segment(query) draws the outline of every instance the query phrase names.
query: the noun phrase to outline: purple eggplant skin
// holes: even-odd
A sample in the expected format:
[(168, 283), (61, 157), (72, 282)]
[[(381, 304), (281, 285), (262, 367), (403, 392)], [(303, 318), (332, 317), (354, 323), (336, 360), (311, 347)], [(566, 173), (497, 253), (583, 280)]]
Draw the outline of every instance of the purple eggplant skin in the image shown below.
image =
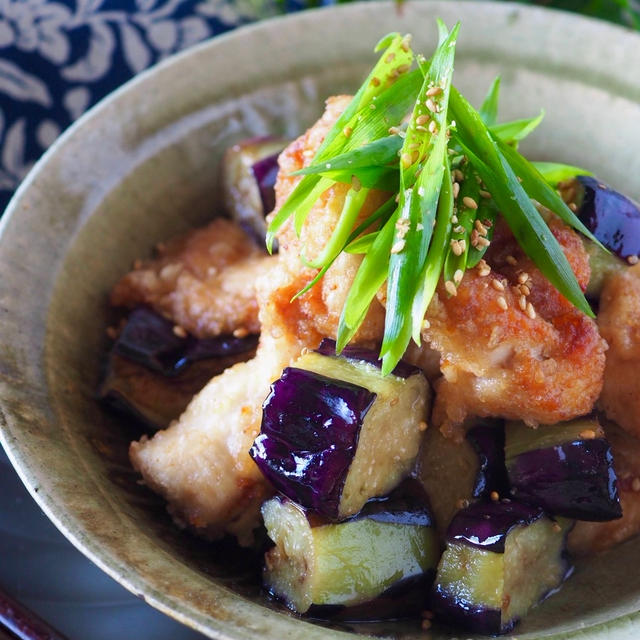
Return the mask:
[(506, 539), (508, 535), (515, 527), (528, 525), (545, 516), (542, 508), (526, 505), (507, 499), (500, 501), (485, 503), (479, 502), (459, 511), (454, 517), (449, 526), (446, 536), (447, 542), (458, 542), (484, 550), (503, 554)]
[(362, 387), (291, 366), (284, 370), (282, 376), (271, 385), (271, 391), (264, 403), (261, 433), (256, 439), (249, 453), (262, 472), (275, 488), (293, 500), (333, 520), (338, 516), (342, 489), (358, 443), (360, 428), (366, 414), (377, 395)]
[[(379, 358), (377, 351), (356, 346), (351, 346), (347, 345), (343, 350), (339, 356), (354, 361), (363, 361), (373, 365), (381, 370), (382, 362)], [(419, 368), (404, 361), (400, 361), (391, 373), (396, 376), (405, 379), (411, 376), (423, 372)], [(328, 356), (336, 356), (336, 341), (328, 338), (324, 338), (316, 350), (317, 353)]]
[(633, 258), (640, 255), (640, 210), (636, 204), (628, 198), (593, 177), (585, 176), (578, 176), (577, 181), (583, 193), (577, 212), (578, 217), (605, 247), (623, 259)]
[(274, 189), (279, 169), (278, 161), (279, 153), (276, 153), (259, 160), (252, 165), (251, 169), (258, 186), (264, 214), (265, 216), (273, 210), (275, 206), (275, 191)]
[(501, 496), (509, 494), (509, 484), (505, 462), (504, 446), (505, 442), (504, 423), (498, 425), (482, 424), (472, 428), (467, 432), (466, 437), (474, 448), (478, 456), (479, 466), (472, 495), (474, 499), (488, 498), (491, 492), (496, 492)]
[(555, 446), (523, 452), (508, 462), (508, 469), (512, 496), (518, 501), (539, 506), (552, 514), (586, 521), (606, 521), (622, 518), (622, 513), (617, 488), (617, 480), (613, 465), (613, 458), (610, 445), (604, 437), (563, 443)]
[(369, 622), (395, 620), (415, 617), (429, 607), (430, 593), (436, 574), (435, 570), (429, 570), (421, 575), (408, 577), (399, 581), (384, 591), (374, 599), (362, 604), (348, 606), (342, 605), (312, 605), (304, 616), (311, 619), (350, 622)]
[(148, 307), (138, 307), (131, 312), (124, 327), (112, 347), (112, 353), (138, 363), (150, 370), (169, 377), (177, 376), (188, 364), (201, 360), (215, 358), (225, 358), (251, 352), (257, 345), (258, 337), (254, 335), (238, 338), (231, 336), (219, 336), (214, 338), (198, 339), (190, 335), (179, 337), (173, 332), (174, 324)]
[(437, 583), (433, 590), (429, 605), (437, 613), (438, 621), (456, 627), (466, 629), (471, 632), (486, 635), (496, 635), (510, 632), (520, 620), (514, 618), (506, 624), (502, 623), (501, 610), (482, 606), (473, 606), (466, 602), (462, 602)]

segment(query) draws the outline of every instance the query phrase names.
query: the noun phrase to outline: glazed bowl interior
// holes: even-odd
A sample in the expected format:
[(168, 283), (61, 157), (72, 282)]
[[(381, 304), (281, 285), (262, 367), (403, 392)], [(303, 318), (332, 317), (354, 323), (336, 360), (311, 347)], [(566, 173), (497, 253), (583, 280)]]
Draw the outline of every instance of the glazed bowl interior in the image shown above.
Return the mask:
[[(109, 574), (156, 607), (213, 638), (346, 638), (353, 630), (424, 638), (416, 625), (326, 628), (292, 616), (260, 593), (258, 560), (225, 544), (205, 544), (173, 526), (161, 501), (140, 485), (127, 460), (127, 444), (137, 433), (132, 425), (106, 411), (94, 400), (106, 345), (107, 291), (136, 257), (148, 255), (154, 244), (219, 214), (218, 167), (224, 148), (242, 138), (267, 134), (297, 136), (320, 115), (325, 96), (354, 90), (374, 58), (372, 47), (388, 31), (412, 32), (416, 49), (428, 52), (436, 42), (435, 16), (450, 24), (462, 20), (454, 81), (477, 105), (496, 73), (502, 74), (501, 118), (527, 117), (545, 107), (546, 121), (524, 147), (529, 156), (589, 166), (601, 178), (635, 198), (640, 198), (640, 83), (640, 37), (615, 27), (565, 14), (502, 3), (466, 2), (409, 2), (399, 15), (392, 4), (369, 3), (304, 13), (241, 30), (198, 47), (147, 72), (95, 108), (58, 141), (24, 183), (3, 218), (0, 245), (2, 332), (1, 358), (2, 442), (21, 476), (40, 505), (71, 541)], [(640, 630), (640, 540), (634, 540), (602, 556), (582, 563), (560, 593), (536, 609), (517, 630), (517, 638), (639, 638)], [(443, 630), (431, 632), (431, 638), (452, 637)]]

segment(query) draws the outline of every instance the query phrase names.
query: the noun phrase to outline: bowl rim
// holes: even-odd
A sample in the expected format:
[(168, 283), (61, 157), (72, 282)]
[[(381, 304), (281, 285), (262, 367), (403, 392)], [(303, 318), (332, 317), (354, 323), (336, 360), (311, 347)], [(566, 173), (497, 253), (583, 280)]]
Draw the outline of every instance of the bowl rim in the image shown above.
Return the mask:
[[(11, 238), (9, 226), (20, 213), (21, 203), (42, 174), (46, 172), (52, 159), (62, 152), (68, 142), (78, 136), (113, 103), (130, 94), (166, 70), (181, 64), (201, 53), (225, 47), (227, 43), (277, 29), (301, 30), (315, 20), (327, 20), (336, 15), (346, 18), (362, 12), (381, 12), (390, 10), (392, 3), (353, 2), (349, 4), (320, 8), (269, 19), (235, 29), (198, 44), (168, 58), (139, 74), (101, 100), (67, 128), (37, 162), (15, 192), (0, 221), (0, 256)], [(223, 625), (205, 626), (191, 616), (194, 612), (177, 611), (171, 599), (151, 590), (143, 590), (146, 585), (140, 576), (123, 573), (99, 554), (100, 540), (87, 540), (80, 532), (70, 529), (65, 519), (66, 509), (38, 490), (39, 478), (33, 474), (18, 436), (10, 423), (13, 419), (19, 424), (21, 416), (5, 415), (5, 391), (14, 384), (11, 380), (1, 386), (0, 441), (19, 476), (33, 498), (58, 529), (85, 555), (115, 580), (162, 612), (211, 637), (230, 639), (243, 637)], [(423, 1), (416, 5), (430, 5), (429, 13), (449, 12), (457, 5), (473, 6), (477, 11), (486, 8), (504, 14), (514, 11), (543, 22), (547, 19), (561, 23), (593, 28), (610, 39), (632, 39), (640, 50), (640, 36), (626, 28), (562, 11), (507, 2), (494, 2), (485, 0)], [(598, 635), (614, 631), (613, 625), (621, 631), (631, 621), (636, 629), (640, 629), (640, 609), (631, 614), (619, 616), (585, 629), (554, 635), (553, 638), (573, 638), (588, 631)], [(310, 639), (315, 636), (312, 625), (306, 624), (305, 633)], [(11, 335), (4, 333), (0, 343), (11, 342)], [(297, 628), (301, 620), (279, 616), (295, 624)], [(405, 9), (425, 15), (415, 6)], [(275, 612), (259, 607), (267, 615)], [(640, 90), (640, 81), (631, 84)]]

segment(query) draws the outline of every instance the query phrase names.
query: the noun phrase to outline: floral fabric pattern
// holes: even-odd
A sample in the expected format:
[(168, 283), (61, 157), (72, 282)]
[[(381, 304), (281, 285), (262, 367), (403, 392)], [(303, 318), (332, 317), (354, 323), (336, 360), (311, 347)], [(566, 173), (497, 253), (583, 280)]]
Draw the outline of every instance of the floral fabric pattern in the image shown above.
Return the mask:
[(134, 75), (171, 54), (244, 23), (275, 11), (266, 0), (0, 0), (0, 214), (4, 209), (14, 190), (40, 155), (50, 146), (60, 133), (92, 105)]

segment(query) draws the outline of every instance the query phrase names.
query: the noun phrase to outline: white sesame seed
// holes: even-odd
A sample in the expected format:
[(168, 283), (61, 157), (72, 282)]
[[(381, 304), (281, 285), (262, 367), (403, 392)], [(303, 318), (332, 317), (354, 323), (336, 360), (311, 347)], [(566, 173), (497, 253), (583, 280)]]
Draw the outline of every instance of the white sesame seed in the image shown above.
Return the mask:
[(628, 264), (633, 265), (637, 264), (639, 261), (639, 257), (636, 255), (631, 255), (627, 257), (627, 260)]
[(174, 334), (178, 337), (182, 338), (186, 338), (187, 337), (187, 333), (185, 329), (182, 326), (178, 325), (174, 325), (172, 330)]
[(491, 283), (492, 286), (495, 290), (500, 291), (504, 291), (505, 289), (504, 284), (498, 279), (494, 278)]
[(464, 273), (461, 269), (457, 269), (454, 273), (453, 278), (455, 284), (458, 285), (462, 281), (464, 274)]
[(516, 266), (518, 262), (516, 258), (514, 256), (510, 255), (508, 255), (505, 260), (506, 260), (507, 263), (513, 266)]
[(429, 131), (432, 135), (436, 135), (438, 130), (437, 127), (437, 123), (433, 120), (432, 120), (429, 125), (428, 129)]
[(240, 328), (236, 328), (233, 332), (233, 336), (241, 339), (249, 335), (249, 332), (247, 328), (243, 327), (238, 327)]
[(419, 116), (418, 116), (416, 120), (417, 125), (424, 125), (429, 122), (430, 118), (427, 114), (423, 114)]
[(463, 204), (470, 209), (477, 210), (478, 206), (475, 200), (469, 196), (465, 196), (464, 198), (463, 196)]
[(531, 319), (535, 319), (536, 317), (536, 313), (534, 308), (531, 302), (530, 301), (527, 305), (526, 312), (527, 316)]
[(422, 223), (418, 223), (416, 226), (416, 230), (418, 231), (422, 231), (424, 229), (424, 225)]
[(464, 178), (464, 174), (459, 169), (455, 169), (452, 173), (454, 179), (458, 182), (463, 182)]
[(491, 198), (491, 194), (488, 191), (484, 190), (480, 190), (479, 193), (479, 195), (483, 198), (487, 199)]
[(438, 108), (436, 104), (432, 99), (428, 99), (425, 104), (426, 104), (426, 107), (432, 112), (437, 114)]
[(395, 254), (400, 253), (403, 249), (406, 243), (404, 239), (401, 239), (394, 243), (394, 244), (391, 249), (391, 253)]
[(522, 295), (520, 295), (518, 301), (519, 308), (523, 311), (526, 311), (527, 305), (527, 301), (526, 296)]
[(520, 284), (524, 284), (529, 280), (529, 276), (527, 272), (521, 272), (518, 276), (518, 281)]
[(385, 62), (388, 63), (392, 62), (395, 59), (396, 55), (394, 52), (390, 52), (385, 58)]
[(452, 190), (454, 198), (457, 198), (459, 194), (460, 189), (460, 185), (458, 182), (454, 182), (452, 186)]
[(508, 309), (508, 305), (506, 300), (503, 296), (499, 296), (497, 299), (497, 303), (499, 307), (503, 310), (507, 310)]
[(442, 90), (439, 86), (435, 86), (431, 88), (426, 92), (426, 95), (430, 97), (438, 95), (443, 92), (442, 91)]
[(460, 256), (464, 252), (458, 240), (451, 240), (450, 244), (452, 252), (455, 254), (453, 255)]
[(453, 281), (449, 280), (445, 282), (445, 289), (450, 296), (456, 296), (457, 294), (457, 290), (456, 286)]
[(431, 324), (429, 320), (425, 318), (423, 321), (422, 325), (422, 329), (424, 330), (428, 330), (431, 326)]

